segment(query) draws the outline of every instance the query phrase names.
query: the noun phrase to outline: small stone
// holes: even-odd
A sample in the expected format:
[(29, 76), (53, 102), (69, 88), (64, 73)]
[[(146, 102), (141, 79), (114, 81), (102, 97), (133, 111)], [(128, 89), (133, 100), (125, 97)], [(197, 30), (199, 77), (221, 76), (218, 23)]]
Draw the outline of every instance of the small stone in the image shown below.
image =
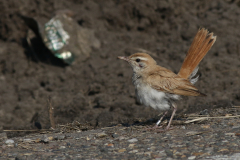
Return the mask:
[(160, 150), (159, 153), (160, 156), (167, 156), (166, 152), (164, 151), (166, 150)]
[(31, 143), (32, 141), (32, 139), (23, 139), (23, 142), (27, 143)]
[(217, 152), (228, 152), (229, 150), (225, 148), (222, 149)]
[(113, 136), (111, 137), (115, 138), (119, 137), (119, 135), (115, 133), (111, 135)]
[(185, 129), (186, 129), (186, 126), (183, 126), (180, 128)]
[(128, 148), (129, 146), (129, 148), (133, 148), (135, 144), (129, 144)]
[(133, 150), (131, 151), (127, 152), (129, 153), (137, 153), (139, 151), (137, 150)]
[(11, 139), (7, 139), (5, 142), (5, 144), (14, 144), (14, 140)]
[(63, 146), (60, 146), (59, 149), (65, 149), (67, 147)]
[(108, 135), (104, 132), (100, 133), (99, 132), (96, 136), (96, 137), (101, 138), (106, 137)]
[(41, 139), (39, 137), (37, 140), (36, 138), (34, 142), (37, 143), (41, 142)]
[(15, 148), (18, 147), (18, 143), (15, 143), (14, 146)]
[(208, 111), (209, 110), (205, 109), (199, 113), (201, 114), (199, 115), (209, 115)]
[(150, 156), (151, 156), (151, 153), (153, 152), (146, 152), (143, 154)]
[(240, 133), (235, 133), (235, 136), (240, 136)]
[(209, 147), (204, 149), (207, 150), (205, 151), (212, 152), (214, 148), (213, 147)]
[(121, 141), (122, 140), (126, 139), (126, 137), (120, 136), (118, 139)]
[(121, 153), (126, 151), (126, 149), (119, 149), (118, 152)]
[(210, 125), (203, 125), (200, 127), (206, 129), (210, 128)]
[(41, 142), (48, 143), (49, 141), (48, 137), (46, 135), (41, 138)]
[(28, 156), (32, 155), (32, 153), (25, 153), (22, 155)]
[(182, 155), (181, 158), (186, 158), (186, 155)]
[(128, 142), (133, 143), (139, 141), (135, 138), (131, 138), (133, 139), (128, 140)]
[(48, 137), (49, 141), (52, 141), (54, 139), (51, 135), (51, 137)]
[(110, 147), (114, 147), (115, 146), (111, 143), (110, 143), (106, 146)]
[(188, 160), (192, 160), (196, 158), (196, 156), (192, 156), (188, 157)]
[(234, 126), (231, 128), (236, 129), (240, 128), (240, 124), (239, 126)]
[(226, 136), (235, 136), (236, 133), (225, 133)]
[(186, 133), (187, 136), (191, 136), (199, 134), (200, 132), (195, 131), (191, 131)]
[(166, 155), (170, 157), (173, 157), (173, 152), (172, 151), (167, 149), (168, 150), (165, 150)]
[(58, 140), (63, 140), (67, 137), (64, 135), (60, 135), (56, 138), (58, 138)]

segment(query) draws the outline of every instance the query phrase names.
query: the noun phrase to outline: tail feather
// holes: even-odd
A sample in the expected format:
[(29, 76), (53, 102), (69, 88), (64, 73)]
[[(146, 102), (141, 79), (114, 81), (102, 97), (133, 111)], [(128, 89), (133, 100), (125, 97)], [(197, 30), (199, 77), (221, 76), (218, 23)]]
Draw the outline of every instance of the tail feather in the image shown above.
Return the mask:
[(198, 81), (199, 75), (196, 76), (196, 75), (198, 71), (199, 67), (197, 66), (191, 74), (188, 79), (189, 79), (189, 81), (193, 84), (194, 84)]
[(213, 36), (213, 33), (209, 33), (207, 29), (201, 28), (197, 33), (189, 49), (182, 66), (178, 74), (180, 76), (183, 78), (188, 79), (191, 75), (192, 71), (193, 72), (200, 62), (211, 48), (213, 44), (214, 44), (216, 40), (216, 36)]

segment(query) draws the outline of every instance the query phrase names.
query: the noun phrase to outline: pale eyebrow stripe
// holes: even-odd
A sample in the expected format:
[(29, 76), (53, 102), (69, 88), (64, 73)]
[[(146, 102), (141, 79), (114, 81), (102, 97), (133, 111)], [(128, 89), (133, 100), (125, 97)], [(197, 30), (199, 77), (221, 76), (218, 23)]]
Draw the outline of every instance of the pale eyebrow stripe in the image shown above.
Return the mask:
[(141, 57), (136, 57), (139, 59), (147, 61), (147, 58)]

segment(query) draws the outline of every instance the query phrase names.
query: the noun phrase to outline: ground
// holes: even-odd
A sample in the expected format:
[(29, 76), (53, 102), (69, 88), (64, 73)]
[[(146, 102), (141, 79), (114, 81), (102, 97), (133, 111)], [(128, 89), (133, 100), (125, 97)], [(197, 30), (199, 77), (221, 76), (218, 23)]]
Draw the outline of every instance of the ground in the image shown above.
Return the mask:
[[(50, 125), (48, 115), (48, 99), (51, 98), (51, 104), (54, 108), (54, 115), (56, 124), (64, 124), (76, 121), (87, 125), (91, 128), (98, 128), (120, 124), (129, 125), (149, 121), (153, 124), (162, 112), (151, 109), (137, 103), (131, 79), (132, 71), (129, 65), (116, 58), (121, 55), (129, 55), (137, 51), (133, 48), (143, 49), (151, 52), (158, 64), (174, 71), (178, 72), (193, 38), (199, 28), (203, 27), (217, 35), (217, 41), (207, 55), (200, 64), (200, 77), (196, 85), (199, 90), (207, 95), (207, 97), (194, 97), (184, 98), (178, 105), (177, 117), (181, 118), (184, 114), (199, 113), (206, 109), (214, 116), (213, 110), (219, 108), (227, 109), (240, 104), (240, 83), (239, 78), (240, 56), (239, 45), (240, 37), (239, 26), (240, 4), (239, 0), (199, 1), (172, 1), (168, 0), (158, 1), (133, 0), (129, 1), (121, 0), (85, 0), (77, 1), (73, 0), (65, 1), (10, 0), (0, 2), (0, 83), (0, 125), (4, 130), (11, 129), (48, 129)], [(40, 58), (35, 60), (31, 58), (33, 53), (28, 44), (26, 38), (29, 29), (24, 22), (21, 15), (51, 19), (55, 12), (62, 9), (69, 9), (75, 13), (74, 20), (82, 27), (91, 29), (95, 31), (95, 35), (101, 43), (101, 47), (92, 51), (90, 58), (83, 62), (76, 61), (71, 66), (65, 66), (60, 63), (56, 63), (42, 48), (40, 42), (37, 43)], [(8, 133), (8, 137), (21, 136), (21, 133)]]

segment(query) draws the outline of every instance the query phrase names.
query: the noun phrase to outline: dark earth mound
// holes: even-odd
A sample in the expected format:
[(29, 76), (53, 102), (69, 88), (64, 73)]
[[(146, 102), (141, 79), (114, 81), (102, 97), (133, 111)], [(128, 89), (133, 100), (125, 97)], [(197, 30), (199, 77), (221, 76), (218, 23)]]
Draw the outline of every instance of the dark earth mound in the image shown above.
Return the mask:
[[(50, 128), (47, 111), (47, 99), (51, 97), (55, 112), (55, 119), (57, 124), (64, 124), (75, 120), (84, 123), (88, 122), (92, 127), (102, 127), (120, 123), (127, 124), (132, 124), (139, 121), (144, 121), (156, 117), (160, 113), (138, 104), (135, 98), (134, 87), (131, 82), (132, 71), (129, 65), (117, 59), (118, 55), (129, 55), (135, 52), (132, 48), (141, 48), (154, 53), (154, 57), (159, 64), (174, 71), (178, 72), (193, 38), (200, 27), (206, 27), (217, 36), (217, 41), (200, 65), (200, 79), (196, 86), (204, 93), (209, 95), (205, 98), (193, 97), (183, 99), (180, 105), (178, 115), (182, 113), (200, 112), (205, 109), (210, 109), (220, 107), (229, 107), (233, 105), (240, 105), (240, 53), (239, 49), (240, 35), (239, 29), (240, 23), (240, 4), (239, 0), (199, 1), (178, 1), (164, 0), (160, 1), (150, 0), (128, 0), (71, 0), (67, 1), (61, 0), (57, 1), (51, 0), (47, 1), (29, 0), (11, 0), (0, 2), (0, 85), (0, 125), (5, 129), (29, 129), (39, 127)], [(75, 13), (74, 19), (80, 26), (94, 30), (101, 43), (101, 48), (93, 50), (89, 59), (84, 62), (76, 62), (70, 66), (65, 66), (54, 62), (41, 45), (40, 41), (36, 41), (37, 50), (45, 56), (35, 60), (30, 59), (32, 51), (25, 40), (29, 29), (19, 15), (26, 15), (30, 17), (39, 17), (51, 19), (53, 13), (60, 9), (69, 9)]]

